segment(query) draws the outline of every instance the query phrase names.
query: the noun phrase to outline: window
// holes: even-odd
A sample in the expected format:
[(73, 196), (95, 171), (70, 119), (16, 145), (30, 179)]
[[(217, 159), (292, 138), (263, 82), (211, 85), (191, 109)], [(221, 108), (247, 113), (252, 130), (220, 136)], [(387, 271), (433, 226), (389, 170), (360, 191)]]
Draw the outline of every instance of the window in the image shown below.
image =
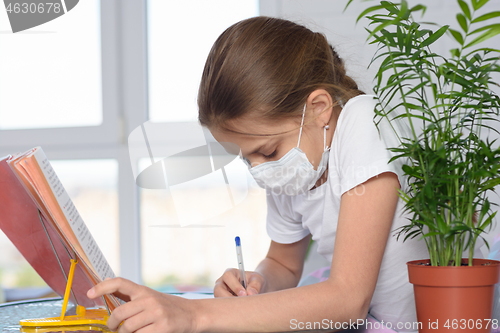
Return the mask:
[[(228, 195), (228, 188), (221, 173), (217, 171), (187, 182), (161, 190), (140, 189), (140, 206), (142, 245), (142, 267), (144, 283), (155, 288), (168, 283), (197, 284), (213, 286), (214, 282), (227, 268), (236, 266), (234, 236), (241, 235), (247, 267), (255, 267), (264, 256), (269, 246), (269, 240), (265, 231), (265, 192), (257, 186), (241, 161), (237, 160), (232, 164), (235, 172), (239, 168), (244, 171), (233, 180), (241, 196), (233, 206)], [(173, 127), (185, 126), (186, 130), (173, 132), (165, 123), (162, 138), (157, 135), (153, 139), (156, 144), (166, 146), (159, 155), (169, 156), (182, 150), (198, 146), (187, 133), (195, 133), (185, 122), (197, 122), (198, 108), (196, 102), (199, 84), (207, 56), (215, 40), (226, 28), (243, 19), (258, 15), (258, 1), (252, 0), (241, 1), (221, 0), (208, 2), (203, 0), (177, 1), (149, 0), (148, 5), (148, 92), (149, 119), (153, 124), (163, 122), (171, 123)], [(198, 163), (194, 156), (179, 161), (187, 166)], [(150, 163), (148, 159), (141, 159), (138, 170), (143, 170)], [(162, 158), (154, 156), (156, 162)]]
[[(0, 54), (0, 130), (10, 129), (98, 126), (103, 122), (102, 103), (100, 36), (100, 2), (95, 0), (79, 2), (75, 12), (71, 12), (41, 26), (15, 34), (5, 33), (0, 34), (0, 44), (3, 50)], [(9, 22), (6, 11), (0, 9), (0, 31), (10, 31)]]
[(202, 0), (172, 1), (148, 0), (148, 27), (149, 109), (150, 121), (161, 122), (197, 121), (197, 107), (196, 100), (198, 88), (206, 58), (214, 42), (221, 33), (231, 25), (243, 19), (258, 15), (258, 1), (254, 0), (235, 1), (231, 0), (206, 1)]

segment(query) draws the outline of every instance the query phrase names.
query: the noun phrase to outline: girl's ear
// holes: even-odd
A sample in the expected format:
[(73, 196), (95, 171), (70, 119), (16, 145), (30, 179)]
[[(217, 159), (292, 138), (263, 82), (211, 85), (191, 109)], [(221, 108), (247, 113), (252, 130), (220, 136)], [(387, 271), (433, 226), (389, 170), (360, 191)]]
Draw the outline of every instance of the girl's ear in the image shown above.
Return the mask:
[(317, 89), (311, 93), (308, 97), (307, 102), (307, 109), (312, 110), (312, 116), (316, 117), (313, 123), (322, 128), (329, 123), (332, 115), (333, 104), (333, 100), (330, 94), (326, 90), (322, 89)]

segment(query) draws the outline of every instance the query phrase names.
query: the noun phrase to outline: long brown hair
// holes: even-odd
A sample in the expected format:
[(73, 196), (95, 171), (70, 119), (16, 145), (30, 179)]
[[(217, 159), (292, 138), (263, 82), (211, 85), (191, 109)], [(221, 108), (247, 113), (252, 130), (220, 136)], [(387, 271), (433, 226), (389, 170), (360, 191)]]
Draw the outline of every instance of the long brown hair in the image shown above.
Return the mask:
[(203, 72), (198, 95), (199, 117), (201, 125), (229, 131), (227, 121), (235, 119), (249, 112), (256, 112), (265, 119), (273, 120), (301, 115), (303, 106), (309, 94), (318, 89), (324, 89), (329, 92), (333, 99), (345, 103), (352, 97), (363, 94), (354, 80), (347, 76), (343, 62), (323, 34), (314, 32), (303, 26), (287, 20), (260, 16), (244, 20), (233, 25), (223, 32), (216, 41), (209, 54)]

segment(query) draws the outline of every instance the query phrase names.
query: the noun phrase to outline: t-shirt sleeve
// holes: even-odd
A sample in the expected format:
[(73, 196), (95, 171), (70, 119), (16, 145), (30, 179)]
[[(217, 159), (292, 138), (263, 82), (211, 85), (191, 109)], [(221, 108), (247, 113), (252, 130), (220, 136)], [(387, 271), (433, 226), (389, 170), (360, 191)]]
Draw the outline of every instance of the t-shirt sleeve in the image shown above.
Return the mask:
[(387, 149), (399, 146), (399, 142), (398, 137), (387, 120), (383, 119), (378, 126), (374, 123), (374, 110), (376, 103), (373, 96), (361, 96), (347, 103), (342, 112), (345, 112), (338, 134), (340, 138), (337, 142), (337, 146), (331, 149), (337, 149), (338, 155), (338, 164), (340, 179), (340, 195), (376, 176), (385, 172), (392, 172), (396, 174), (402, 189), (406, 190), (406, 179), (402, 170), (403, 159), (397, 159), (389, 164), (389, 161), (395, 154)]
[(277, 196), (266, 190), (267, 206), (267, 221), (266, 226), (267, 232), (270, 238), (277, 243), (288, 244), (296, 242), (304, 238), (310, 233), (308, 229), (303, 227), (300, 217), (293, 213), (292, 207), (291, 198), (283, 195)]

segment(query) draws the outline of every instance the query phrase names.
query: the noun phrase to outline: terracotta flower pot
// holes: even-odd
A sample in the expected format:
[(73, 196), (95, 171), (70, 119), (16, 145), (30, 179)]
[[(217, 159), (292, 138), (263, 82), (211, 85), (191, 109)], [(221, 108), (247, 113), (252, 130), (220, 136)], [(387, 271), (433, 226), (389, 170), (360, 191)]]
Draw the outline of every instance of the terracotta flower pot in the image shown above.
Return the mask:
[[(491, 320), (494, 294), (494, 285), (499, 281), (500, 261), (483, 259), (473, 259), (473, 266), (463, 266), (459, 267), (449, 266), (426, 266), (431, 261), (427, 259), (408, 262), (409, 281), (414, 285), (414, 289), (417, 317), (421, 324), (419, 332), (489, 332), (498, 328), (500, 323)], [(468, 259), (462, 259), (462, 263), (468, 263)]]

